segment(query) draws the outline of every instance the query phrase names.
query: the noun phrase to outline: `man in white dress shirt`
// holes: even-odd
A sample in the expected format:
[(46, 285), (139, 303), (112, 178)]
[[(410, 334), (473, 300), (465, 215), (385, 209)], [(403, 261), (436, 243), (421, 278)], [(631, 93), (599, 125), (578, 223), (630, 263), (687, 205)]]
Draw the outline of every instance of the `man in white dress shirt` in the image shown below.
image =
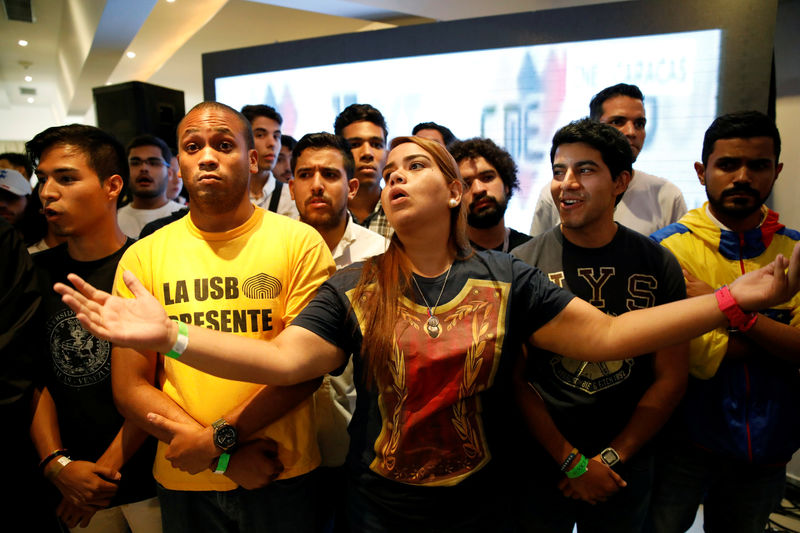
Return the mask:
[(258, 104), (260, 105), (245, 105), (240, 112), (250, 121), (255, 139), (255, 148), (257, 152), (258, 173), (251, 174), (250, 185), (250, 197), (252, 202), (259, 207), (296, 219), (299, 215), (287, 186), (273, 176), (272, 172), (277, 162), (281, 147), (281, 129), (283, 120), (280, 114), (271, 106)]
[[(354, 176), (355, 164), (349, 142), (343, 137), (323, 132), (306, 135), (298, 141), (292, 153), (291, 164), (293, 179), (288, 183), (301, 219), (319, 232), (330, 249), (338, 269), (382, 253), (386, 250), (389, 241), (379, 234), (355, 223), (347, 209), (348, 201), (355, 196), (360, 183)], [(327, 502), (321, 513), (321, 520), (334, 527), (336, 532), (346, 531), (342, 490), (335, 489), (344, 485), (343, 466), (349, 445), (347, 427), (355, 407), (356, 392), (353, 382), (353, 366), (351, 360), (339, 376), (326, 375), (320, 388), (315, 394), (318, 443), (322, 457), (320, 472), (322, 501)]]

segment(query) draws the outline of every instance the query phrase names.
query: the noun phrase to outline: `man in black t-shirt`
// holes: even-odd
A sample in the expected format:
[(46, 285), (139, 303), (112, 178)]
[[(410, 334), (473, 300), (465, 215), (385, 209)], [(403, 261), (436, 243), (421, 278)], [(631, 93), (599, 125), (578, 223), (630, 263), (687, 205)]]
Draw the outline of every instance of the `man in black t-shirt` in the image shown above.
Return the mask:
[[(524, 378), (517, 380), (517, 392), (528, 426), (543, 448), (529, 453), (538, 469), (537, 476), (526, 477), (529, 483), (523, 495), (520, 520), (524, 530), (570, 533), (577, 522), (579, 532), (640, 532), (646, 515), (652, 481), (652, 458), (646, 446), (672, 413), (687, 384), (688, 347), (684, 343), (634, 359), (597, 363), (575, 361), (550, 352), (535, 350), (528, 354)], [(513, 254), (543, 271), (555, 283), (613, 316), (686, 297), (682, 273), (676, 259), (645, 237), (614, 222), (614, 209), (631, 180), (631, 149), (625, 137), (612, 127), (586, 119), (564, 126), (554, 137), (551, 155), (553, 174), (551, 190), (562, 224), (514, 250)]]
[(517, 178), (517, 167), (510, 154), (495, 144), (491, 139), (474, 138), (464, 141), (456, 141), (448, 148), (459, 166), (459, 170), (466, 186), (463, 202), (468, 206), (467, 224), (467, 233), (473, 247), (479, 250), (489, 249), (507, 252), (531, 239), (531, 237), (506, 226), (504, 220), (504, 216), (508, 203), (515, 189), (519, 189), (519, 182)]
[(129, 527), (134, 531), (160, 531), (160, 513), (151, 472), (155, 442), (145, 432), (123, 418), (114, 406), (111, 387), (111, 346), (109, 342), (96, 338), (82, 327), (75, 315), (52, 289), (54, 282), (66, 282), (68, 272), (77, 273), (106, 290), (111, 290), (118, 261), (124, 251), (133, 241), (127, 238), (117, 224), (117, 201), (127, 174), (125, 151), (117, 140), (93, 126), (72, 125), (46, 129), (26, 144), (35, 163), (44, 213), (57, 234), (67, 237), (65, 243), (36, 255), (34, 262), (38, 269), (42, 299), (38, 319), (42, 326), (39, 349), (41, 375), (34, 396), (31, 436), (40, 458), (43, 473), (62, 494), (56, 513), (69, 528), (84, 527), (81, 531), (110, 531)]

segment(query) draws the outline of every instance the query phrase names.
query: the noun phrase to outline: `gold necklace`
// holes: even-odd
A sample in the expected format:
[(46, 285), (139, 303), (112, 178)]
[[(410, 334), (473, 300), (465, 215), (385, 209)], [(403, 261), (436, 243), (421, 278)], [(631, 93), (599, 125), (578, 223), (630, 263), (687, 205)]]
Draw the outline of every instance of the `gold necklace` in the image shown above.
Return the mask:
[(431, 338), (436, 338), (441, 334), (440, 322), (435, 313), (435, 308), (438, 306), (451, 271), (453, 264), (452, 262), (447, 271), (444, 282), (439, 295), (433, 308), (428, 303), (423, 292), (416, 280), (416, 279), (412, 273), (412, 279), (426, 306), (428, 317), (425, 327), (428, 334)]

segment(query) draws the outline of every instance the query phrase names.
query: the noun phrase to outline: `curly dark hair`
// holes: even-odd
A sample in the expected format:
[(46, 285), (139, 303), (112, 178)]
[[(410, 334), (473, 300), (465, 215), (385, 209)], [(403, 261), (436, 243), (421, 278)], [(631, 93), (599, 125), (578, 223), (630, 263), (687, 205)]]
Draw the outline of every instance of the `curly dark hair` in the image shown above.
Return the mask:
[(462, 141), (456, 141), (448, 147), (450, 152), (458, 164), (465, 159), (473, 159), (479, 157), (483, 157), (489, 164), (493, 166), (509, 191), (508, 198), (510, 199), (514, 191), (519, 189), (519, 181), (517, 176), (518, 170), (517, 166), (510, 154), (488, 138), (479, 138), (477, 137)]
[(351, 104), (342, 111), (336, 118), (334, 124), (334, 133), (343, 137), (343, 129), (353, 123), (361, 121), (365, 121), (370, 122), (378, 126), (383, 130), (384, 136), (384, 140), (388, 140), (388, 130), (385, 119), (379, 110), (368, 104)]

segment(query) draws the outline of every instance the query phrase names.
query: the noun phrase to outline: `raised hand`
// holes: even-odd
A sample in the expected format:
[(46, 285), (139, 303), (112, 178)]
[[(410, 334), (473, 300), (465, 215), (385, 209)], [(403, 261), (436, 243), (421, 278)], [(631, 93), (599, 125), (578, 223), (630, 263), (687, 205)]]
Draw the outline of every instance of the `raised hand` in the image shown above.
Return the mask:
[[(780, 254), (772, 263), (755, 271), (745, 274), (730, 284), (731, 293), (739, 306), (746, 311), (759, 311), (787, 301), (795, 295), (800, 287), (800, 242), (794, 246), (790, 261)], [(788, 265), (788, 273), (785, 271)]]
[(169, 340), (175, 336), (176, 325), (167, 316), (162, 306), (141, 284), (132, 273), (127, 271), (122, 275), (125, 283), (134, 295), (132, 299), (118, 297), (97, 289), (73, 273), (67, 277), (75, 285), (75, 290), (61, 283), (55, 284), (54, 290), (62, 295), (62, 300), (73, 310), (83, 326), (96, 336), (110, 341), (116, 345), (141, 350), (153, 349), (163, 353), (170, 350), (173, 342)]

